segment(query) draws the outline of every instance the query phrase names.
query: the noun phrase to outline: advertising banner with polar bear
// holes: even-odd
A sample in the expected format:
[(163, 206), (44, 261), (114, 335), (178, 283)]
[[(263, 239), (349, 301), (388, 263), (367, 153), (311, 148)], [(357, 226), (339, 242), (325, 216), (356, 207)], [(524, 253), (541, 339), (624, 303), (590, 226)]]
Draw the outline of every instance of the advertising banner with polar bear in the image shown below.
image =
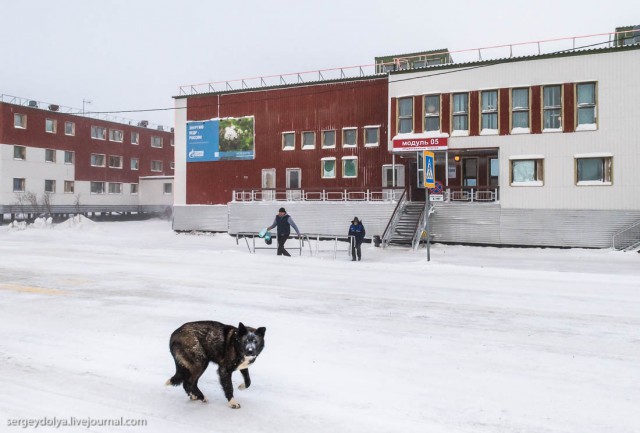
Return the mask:
[(186, 136), (187, 162), (204, 162), (228, 160), (253, 160), (255, 156), (255, 141), (254, 116), (246, 116), (248, 117), (212, 119), (204, 121), (192, 121), (186, 123), (187, 138)]

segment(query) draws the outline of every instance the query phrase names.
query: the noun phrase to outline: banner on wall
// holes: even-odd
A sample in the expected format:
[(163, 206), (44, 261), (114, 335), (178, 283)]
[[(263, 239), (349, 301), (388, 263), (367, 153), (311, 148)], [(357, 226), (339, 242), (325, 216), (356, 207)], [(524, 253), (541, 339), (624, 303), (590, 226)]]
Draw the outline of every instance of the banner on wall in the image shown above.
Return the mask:
[(229, 160), (253, 160), (255, 156), (255, 139), (254, 116), (247, 117), (215, 119), (203, 121), (192, 121), (186, 123), (186, 140), (187, 162), (205, 162)]

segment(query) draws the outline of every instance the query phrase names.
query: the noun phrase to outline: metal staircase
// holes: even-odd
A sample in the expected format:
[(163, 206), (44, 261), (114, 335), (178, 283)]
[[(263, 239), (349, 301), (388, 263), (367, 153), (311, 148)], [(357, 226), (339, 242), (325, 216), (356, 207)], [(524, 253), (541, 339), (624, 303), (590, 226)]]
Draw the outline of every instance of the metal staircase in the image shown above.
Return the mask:
[(626, 251), (631, 251), (640, 248), (640, 222), (636, 222), (630, 226), (616, 233), (612, 237), (612, 248), (619, 250)]
[(382, 244), (383, 248), (392, 245), (398, 245), (411, 247), (413, 246), (417, 231), (422, 219), (425, 206), (425, 202), (410, 202), (405, 199), (405, 195), (403, 194), (386, 228), (382, 238)]

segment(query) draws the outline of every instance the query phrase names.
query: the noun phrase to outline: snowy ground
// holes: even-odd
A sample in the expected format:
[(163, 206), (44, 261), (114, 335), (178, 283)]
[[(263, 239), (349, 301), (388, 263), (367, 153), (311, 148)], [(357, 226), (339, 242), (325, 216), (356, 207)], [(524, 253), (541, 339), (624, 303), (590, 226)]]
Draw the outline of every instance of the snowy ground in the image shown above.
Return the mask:
[[(209, 432), (368, 432), (427, 432), (638, 433), (640, 421), (640, 254), (598, 250), (504, 249), (435, 245), (428, 263), (425, 251), (383, 250), (364, 245), (364, 261), (353, 263), (346, 257), (276, 257), (272, 250), (251, 255), (229, 235), (201, 236), (172, 233), (168, 221), (156, 221), (108, 222), (25, 229), (0, 228), (0, 431), (19, 431), (21, 427), (9, 425), (27, 419), (145, 419), (147, 427), (92, 427), (88, 431)], [(251, 369), (253, 384), (248, 390), (235, 392), (242, 409), (228, 409), (212, 365), (199, 383), (210, 403), (191, 402), (181, 389), (163, 386), (174, 371), (168, 348), (169, 334), (184, 322), (205, 319), (267, 327), (265, 350)], [(240, 373), (234, 373), (235, 387), (240, 383)], [(84, 427), (56, 431), (87, 431)]]

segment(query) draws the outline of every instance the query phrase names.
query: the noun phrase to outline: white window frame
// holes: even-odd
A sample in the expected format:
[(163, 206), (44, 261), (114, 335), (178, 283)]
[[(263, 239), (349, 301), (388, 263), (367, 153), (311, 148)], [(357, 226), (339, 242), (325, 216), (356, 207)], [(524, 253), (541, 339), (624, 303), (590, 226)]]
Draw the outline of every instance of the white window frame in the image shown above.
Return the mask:
[[(358, 143), (358, 128), (356, 127), (345, 127), (343, 128), (342, 129), (342, 148), (356, 148)], [(355, 143), (353, 144), (347, 144), (346, 141), (346, 136), (347, 132), (351, 132), (351, 131), (355, 132)]]
[[(593, 153), (589, 154), (578, 154), (574, 155), (574, 160), (575, 182), (576, 186), (609, 186), (613, 185), (613, 154), (609, 153)], [(579, 180), (579, 160), (586, 159), (598, 159), (602, 160), (603, 168), (603, 180)]]
[(45, 179), (44, 187), (44, 191), (45, 193), (54, 194), (56, 193), (56, 180), (50, 179)]
[[(108, 162), (108, 164), (109, 168), (122, 169), (123, 167), (123, 157), (118, 155), (109, 155)], [(117, 162), (117, 165), (113, 165), (112, 162)]]
[[(24, 178), (13, 178), (13, 182), (12, 189), (13, 187), (13, 192), (25, 192), (26, 188), (26, 179)], [(16, 181), (19, 181), (19, 188), (16, 188)]]
[[(46, 148), (45, 151), (45, 163), (55, 163), (56, 161), (56, 150), (54, 149)], [(50, 155), (50, 159), (49, 157)]]
[[(316, 135), (315, 131), (303, 131), (301, 134), (301, 149), (304, 150), (311, 150), (316, 148)], [(308, 137), (311, 136), (312, 138), (311, 144), (305, 144), (306, 138)]]
[[(90, 157), (90, 165), (93, 167), (105, 167), (106, 165), (106, 155), (104, 154), (100, 154), (92, 153)], [(96, 157), (102, 157), (102, 164), (96, 164)]]
[(140, 137), (139, 132), (131, 132), (131, 144), (134, 145), (139, 145), (139, 143)]
[[(154, 172), (162, 172), (163, 170), (163, 161), (159, 160), (152, 160), (151, 163), (151, 171)], [(157, 167), (159, 164), (159, 169), (157, 168), (154, 169), (154, 162)]]
[[(173, 184), (169, 182), (170, 183), (163, 183), (163, 195), (172, 195), (173, 193)], [(168, 189), (169, 191), (166, 190)]]
[(108, 194), (111, 195), (121, 195), (123, 190), (122, 185), (124, 185), (120, 182), (109, 182), (108, 185)]
[(153, 136), (152, 134), (151, 139), (151, 147), (156, 148), (163, 148), (163, 137), (159, 136)]
[(54, 134), (57, 133), (57, 119), (45, 118), (45, 132)]
[(170, 161), (170, 169), (173, 170), (175, 169), (175, 163), (174, 161)]
[(66, 180), (64, 182), (64, 193), (67, 194), (74, 194), (75, 189), (75, 185), (74, 181), (70, 181)]
[[(291, 151), (295, 150), (295, 132), (293, 131), (285, 131), (287, 132), (282, 132), (282, 150), (285, 151)], [(291, 146), (286, 146), (286, 137), (288, 137), (292, 135), (293, 143)]]
[(108, 128), (95, 125), (91, 125), (91, 138), (93, 139), (102, 140), (106, 140), (107, 136), (107, 129)]
[[(75, 152), (73, 151), (64, 151), (64, 164), (73, 165), (75, 162)], [(69, 154), (70, 156), (70, 158), (68, 158)]]
[(109, 141), (122, 143), (124, 139), (124, 131), (116, 129), (113, 129), (109, 128)]
[[(354, 179), (358, 178), (359, 171), (358, 168), (358, 157), (356, 156), (347, 156), (341, 158), (342, 164), (342, 178), (350, 179)], [(348, 175), (344, 174), (346, 173), (345, 165), (347, 161), (355, 161), (355, 171), (356, 171), (355, 175)]]
[(138, 183), (134, 183), (130, 184), (130, 195), (138, 195), (139, 185)]
[(14, 113), (14, 128), (21, 129), (26, 129), (27, 127), (27, 116), (26, 114), (18, 113)]
[(393, 170), (395, 167), (397, 183), (395, 186), (397, 188), (401, 188), (405, 186), (405, 169), (404, 165), (400, 164), (386, 164), (382, 166), (382, 188), (394, 188), (393, 184), (390, 185), (386, 185), (387, 176), (387, 172)]
[[(515, 187), (540, 187), (544, 186), (544, 155), (518, 155), (509, 157), (509, 185)], [(534, 165), (534, 179), (526, 181), (514, 181), (514, 162), (521, 162), (523, 161), (531, 161)]]
[[(555, 84), (551, 85), (547, 85), (543, 86), (541, 94), (542, 100), (542, 132), (562, 132), (563, 128), (563, 120), (564, 90), (562, 84)], [(559, 105), (545, 105), (545, 89), (559, 88), (560, 100)], [(555, 128), (553, 127), (545, 127), (546, 119), (548, 113), (552, 112), (559, 111), (558, 120), (559, 126)]]
[[(337, 167), (336, 158), (334, 157), (324, 157), (326, 158), (321, 158), (321, 178), (324, 179), (336, 179), (337, 177)], [(330, 161), (334, 163), (333, 175), (331, 176), (325, 176), (325, 163)]]
[[(139, 169), (139, 158), (135, 157), (132, 157), (130, 161), (130, 170), (138, 171)], [(135, 160), (135, 165), (134, 163)]]
[[(301, 187), (301, 181), (302, 169), (300, 168), (287, 168), (286, 171), (286, 188), (289, 189), (293, 188), (296, 189), (300, 189)], [(300, 185), (296, 187), (292, 187), (291, 185), (291, 181), (290, 177), (292, 172), (298, 172), (298, 181)]]
[[(334, 129), (330, 129), (332, 130), (325, 130), (321, 131), (321, 148), (324, 149), (332, 149), (336, 148), (337, 138), (336, 130)], [(326, 145), (326, 134), (332, 132), (333, 134), (333, 141), (334, 141), (332, 145)]]
[(66, 121), (65, 124), (65, 135), (70, 136), (75, 136), (75, 122)]
[[(363, 128), (364, 142), (364, 146), (367, 147), (379, 147), (380, 143), (380, 126), (378, 125), (372, 125), (368, 126), (364, 126)], [(367, 132), (370, 131), (375, 131), (376, 133), (377, 140), (374, 142), (367, 142)]]
[[(26, 160), (26, 146), (14, 145), (13, 150), (13, 159), (16, 160), (22, 160), (22, 161)], [(19, 155), (17, 157), (16, 155), (16, 151), (19, 151)]]
[[(105, 190), (105, 182), (101, 181), (91, 181), (90, 184), (90, 194), (97, 195), (104, 195), (106, 191)], [(101, 188), (93, 188), (99, 186)], [(96, 191), (93, 190), (95, 189)]]

